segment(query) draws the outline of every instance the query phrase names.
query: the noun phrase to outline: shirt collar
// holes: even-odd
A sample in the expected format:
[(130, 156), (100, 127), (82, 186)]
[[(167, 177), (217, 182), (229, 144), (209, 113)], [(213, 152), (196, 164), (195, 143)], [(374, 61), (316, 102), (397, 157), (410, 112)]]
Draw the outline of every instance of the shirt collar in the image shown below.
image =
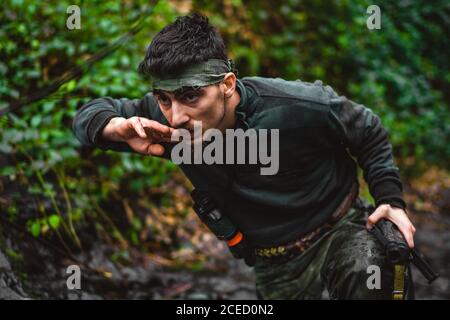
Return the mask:
[(254, 103), (256, 96), (255, 90), (250, 87), (245, 85), (241, 80), (237, 79), (236, 89), (237, 89), (240, 95), (240, 100), (235, 110), (236, 115), (237, 119), (236, 127), (240, 128), (249, 129), (249, 118), (254, 112), (257, 104)]

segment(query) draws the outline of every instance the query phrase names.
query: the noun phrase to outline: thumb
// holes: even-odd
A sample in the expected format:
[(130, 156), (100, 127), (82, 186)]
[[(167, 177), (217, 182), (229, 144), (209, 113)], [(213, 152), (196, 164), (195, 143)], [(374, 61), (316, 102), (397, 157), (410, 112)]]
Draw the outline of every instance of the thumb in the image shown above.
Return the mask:
[(371, 229), (372, 229), (375, 224), (381, 219), (386, 217), (386, 208), (383, 206), (379, 206), (368, 218), (367, 222), (366, 223), (366, 228), (370, 230)]

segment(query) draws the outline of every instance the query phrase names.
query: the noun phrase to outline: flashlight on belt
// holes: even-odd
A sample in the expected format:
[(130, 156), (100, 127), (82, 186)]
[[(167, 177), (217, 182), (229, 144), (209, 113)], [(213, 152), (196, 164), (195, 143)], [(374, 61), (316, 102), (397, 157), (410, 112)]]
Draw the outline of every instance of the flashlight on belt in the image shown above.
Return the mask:
[(195, 189), (191, 192), (191, 196), (194, 201), (193, 209), (205, 225), (215, 234), (218, 239), (226, 242), (228, 247), (232, 254), (237, 259), (244, 259), (248, 266), (253, 266), (255, 262), (255, 256), (254, 251), (250, 246), (242, 233), (232, 222), (232, 221), (219, 210), (211, 196), (206, 192)]

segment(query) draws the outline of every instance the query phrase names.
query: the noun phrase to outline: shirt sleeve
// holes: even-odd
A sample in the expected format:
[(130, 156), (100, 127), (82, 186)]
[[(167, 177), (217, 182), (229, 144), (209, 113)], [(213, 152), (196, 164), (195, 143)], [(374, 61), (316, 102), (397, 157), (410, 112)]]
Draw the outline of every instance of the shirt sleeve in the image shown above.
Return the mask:
[(369, 190), (374, 199), (377, 206), (381, 204), (389, 204), (395, 207), (406, 209), (406, 204), (403, 198), (403, 188), (399, 173), (399, 169), (395, 164), (391, 145), (388, 138), (388, 132), (383, 126), (380, 118), (364, 105), (358, 104), (350, 100), (343, 96), (338, 96), (334, 94), (331, 99), (329, 115), (329, 120), (333, 131), (341, 144), (348, 149), (351, 155), (357, 159), (358, 165), (362, 168), (365, 181), (368, 183)]
[(141, 99), (128, 99), (124, 98), (118, 99), (114, 99), (110, 97), (103, 97), (92, 100), (81, 107), (77, 112), (73, 121), (72, 126), (73, 131), (78, 140), (85, 146), (94, 146), (105, 150), (109, 149), (119, 151), (132, 151), (128, 144), (121, 142), (106, 141), (101, 139), (101, 133), (103, 129), (112, 118), (117, 117), (129, 118), (135, 116), (144, 117), (155, 120), (160, 122), (164, 122), (162, 115), (158, 117), (159, 108), (156, 101), (151, 93), (149, 93)]

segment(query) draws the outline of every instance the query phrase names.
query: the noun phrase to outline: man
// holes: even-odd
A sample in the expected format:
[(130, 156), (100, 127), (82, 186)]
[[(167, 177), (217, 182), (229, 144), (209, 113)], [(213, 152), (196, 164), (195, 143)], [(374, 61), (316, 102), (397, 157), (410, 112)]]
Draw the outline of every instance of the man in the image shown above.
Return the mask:
[[(208, 191), (220, 209), (244, 235), (256, 256), (255, 269), (257, 290), (260, 297), (266, 299), (310, 299), (321, 298), (324, 291), (333, 299), (391, 299), (393, 287), (393, 268), (387, 264), (380, 246), (367, 230), (381, 219), (391, 220), (400, 230), (412, 249), (415, 230), (406, 214), (398, 168), (394, 164), (391, 145), (379, 118), (369, 109), (335, 93), (331, 87), (323, 85), (321, 81), (311, 83), (254, 77), (239, 80), (227, 56), (223, 40), (205, 17), (196, 14), (179, 18), (164, 28), (156, 35), (139, 67), (140, 72), (153, 78), (153, 92), (139, 100), (100, 98), (89, 102), (78, 111), (73, 124), (75, 134), (84, 145), (121, 151), (129, 151), (170, 159), (173, 148), (172, 135), (182, 129), (194, 132), (194, 121), (201, 121), (203, 131), (214, 128), (224, 133), (229, 129), (279, 129), (279, 168), (275, 175), (262, 175), (258, 165), (181, 163), (180, 167), (198, 190)], [(376, 209), (368, 219), (369, 206), (358, 197), (357, 168), (352, 156), (356, 158), (376, 204)], [(375, 265), (381, 269), (381, 286), (374, 288), (367, 286), (368, 268)]]

